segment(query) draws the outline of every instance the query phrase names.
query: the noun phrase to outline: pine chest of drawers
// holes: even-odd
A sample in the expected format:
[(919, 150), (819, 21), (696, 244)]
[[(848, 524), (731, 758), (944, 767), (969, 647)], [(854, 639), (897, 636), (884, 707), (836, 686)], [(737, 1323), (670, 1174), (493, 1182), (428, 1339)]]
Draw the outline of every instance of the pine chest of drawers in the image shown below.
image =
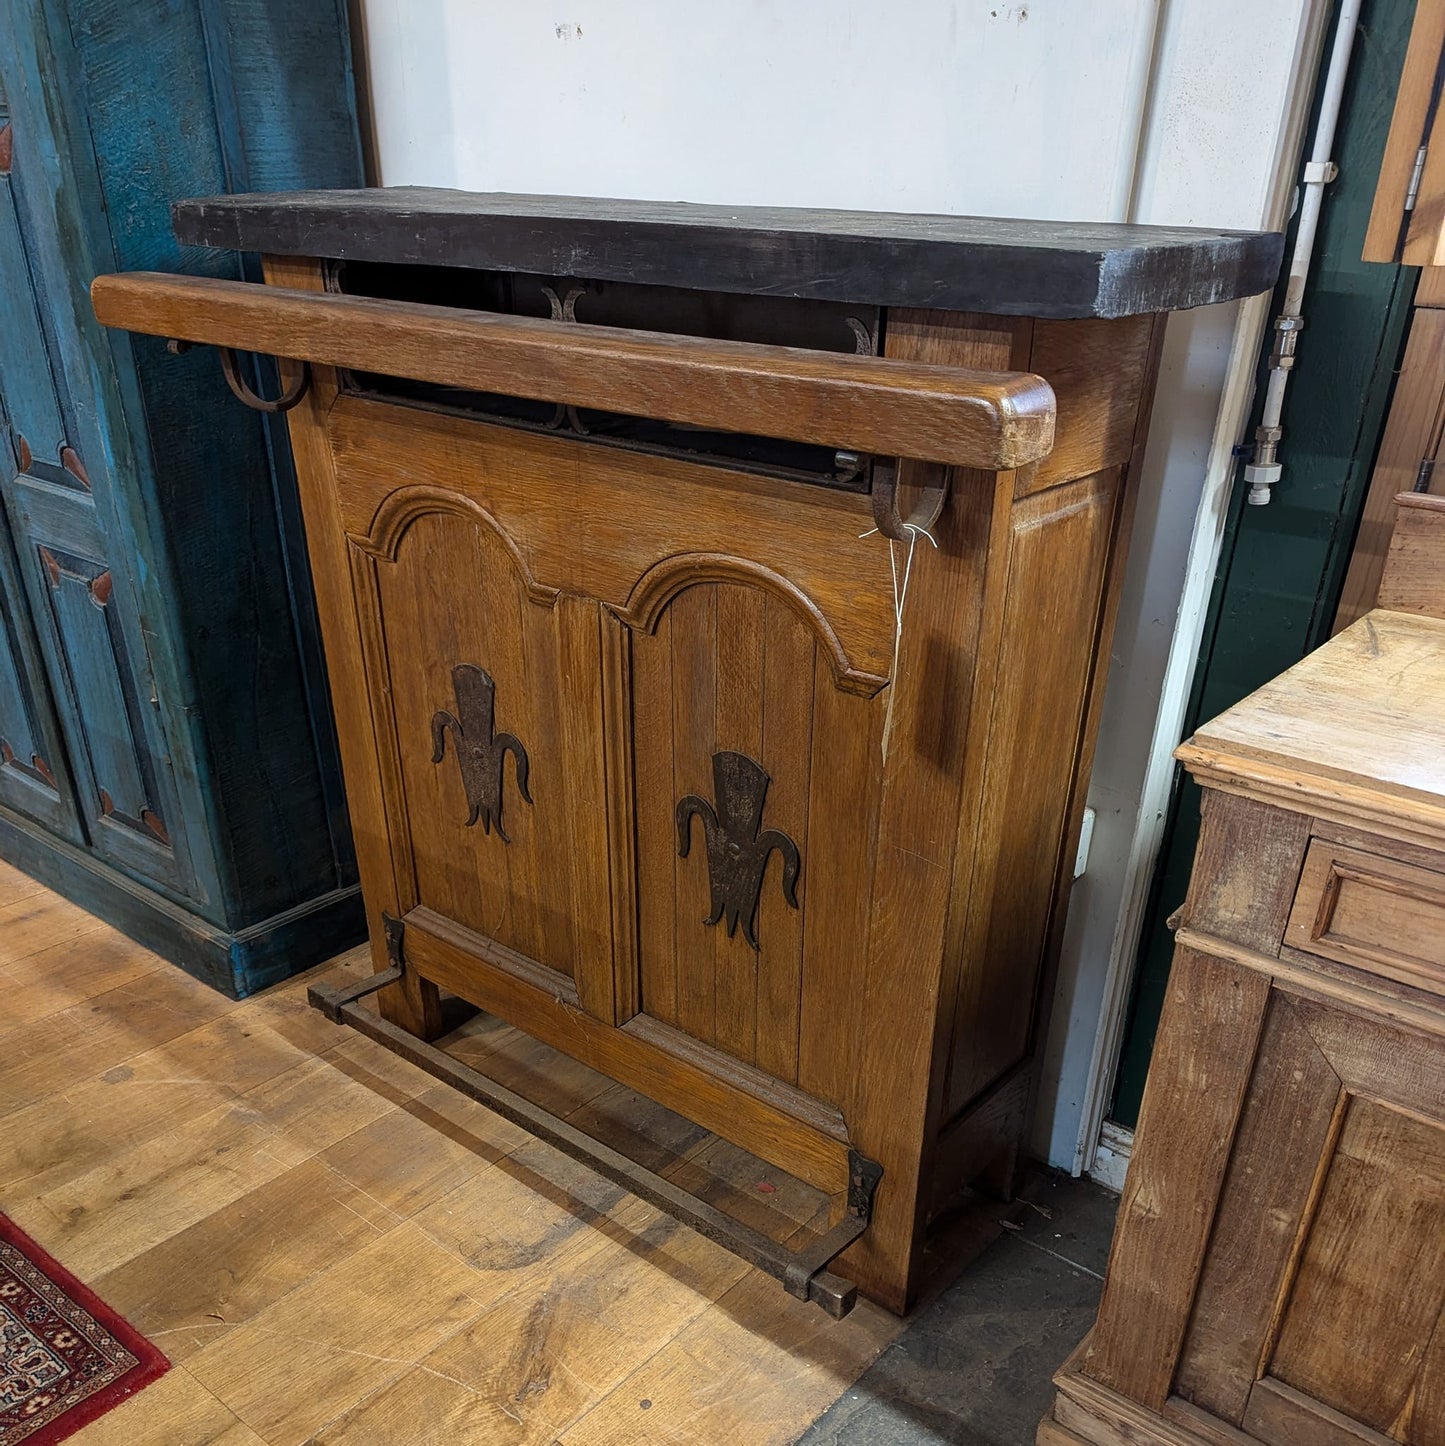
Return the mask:
[(1254, 293), (1273, 282), (1281, 242), (1269, 236), (401, 191), (213, 199), (176, 208), (183, 240), (267, 254), (265, 289), (132, 275), (96, 283), (101, 320), (138, 331), (295, 358), (290, 419), (377, 966), (401, 968), (381, 997), (385, 1016), (424, 1039), (440, 1030), (439, 987), (469, 1000), (830, 1192), (882, 1167), (868, 1226), (834, 1268), (894, 1310), (910, 1301), (927, 1224), (971, 1183), (1007, 1190), (1028, 1110), (1041, 998), (1059, 937), (1165, 311)]
[(1405, 497), (1378, 608), (1196, 734), (1178, 753), (1205, 788), (1201, 834), (1096, 1328), (1058, 1375), (1056, 1406), (1039, 1431), (1040, 1446), (1392, 1446), (1436, 1446), (1445, 1439), (1445, 707), (1445, 498)]

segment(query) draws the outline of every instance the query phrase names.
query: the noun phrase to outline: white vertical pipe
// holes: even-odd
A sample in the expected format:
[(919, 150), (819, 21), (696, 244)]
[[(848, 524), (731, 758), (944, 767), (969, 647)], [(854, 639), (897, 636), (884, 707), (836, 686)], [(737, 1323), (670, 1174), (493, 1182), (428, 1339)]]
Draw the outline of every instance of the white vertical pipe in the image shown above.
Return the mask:
[[(1337, 25), (1310, 159), (1315, 168), (1331, 165), (1339, 114), (1361, 7), (1361, 0), (1344, 0)], [(1295, 248), (1292, 257), (1285, 306), (1286, 313), (1298, 315), (1311, 259), (1325, 181), (1307, 178)]]
[(1290, 259), (1284, 307), (1274, 323), (1276, 338), (1262, 417), (1255, 434), (1255, 456), (1243, 472), (1249, 487), (1247, 502), (1255, 506), (1267, 505), (1283, 470), (1276, 456), (1281, 435), (1280, 424), (1289, 375), (1294, 365), (1297, 339), (1303, 325), (1302, 302), (1314, 250), (1325, 187), (1336, 173), (1331, 156), (1362, 0), (1343, 0), (1334, 36), (1309, 162), (1304, 167), (1296, 240)]

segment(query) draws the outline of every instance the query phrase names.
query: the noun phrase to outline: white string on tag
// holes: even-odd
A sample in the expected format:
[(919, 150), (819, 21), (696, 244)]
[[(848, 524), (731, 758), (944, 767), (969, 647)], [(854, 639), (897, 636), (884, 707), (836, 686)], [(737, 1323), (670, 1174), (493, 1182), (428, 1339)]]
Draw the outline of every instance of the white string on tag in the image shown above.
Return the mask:
[[(881, 743), (882, 758), (886, 763), (891, 732), (903, 632), (904, 612), (917, 539), (921, 534), (937, 549), (938, 542), (927, 529), (904, 521), (902, 525), (909, 535), (908, 548), (900, 587), (894, 539), (889, 538), (890, 567), (892, 579), (895, 620), (894, 648), (889, 690)], [(859, 535), (860, 540), (876, 534), (879, 530), (875, 527)]]

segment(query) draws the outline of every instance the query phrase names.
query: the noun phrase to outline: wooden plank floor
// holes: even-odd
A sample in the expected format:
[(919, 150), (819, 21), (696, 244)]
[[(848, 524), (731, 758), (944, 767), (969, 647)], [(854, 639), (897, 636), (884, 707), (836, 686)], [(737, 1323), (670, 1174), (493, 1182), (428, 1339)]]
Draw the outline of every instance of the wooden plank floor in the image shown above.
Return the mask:
[[(0, 1208), (158, 1344), (175, 1364), (164, 1378), (72, 1439), (81, 1446), (147, 1446), (466, 1443), (792, 1442), (902, 1329), (896, 1319), (864, 1302), (842, 1323), (787, 1297), (777, 1283), (359, 1036), (331, 1025), (304, 1003), (306, 978), (357, 976), (368, 967), (359, 952), (240, 1005), (227, 999), (0, 863)], [(781, 1239), (822, 1226), (826, 1198), (493, 1019), (479, 1015), (445, 1042), (458, 1055)]]

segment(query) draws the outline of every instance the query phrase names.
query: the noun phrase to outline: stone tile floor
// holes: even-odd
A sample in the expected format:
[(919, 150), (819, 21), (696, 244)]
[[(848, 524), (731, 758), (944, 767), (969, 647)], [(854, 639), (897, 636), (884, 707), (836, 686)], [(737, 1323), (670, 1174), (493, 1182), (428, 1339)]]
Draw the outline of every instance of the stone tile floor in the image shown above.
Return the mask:
[(1051, 1375), (1091, 1326), (1098, 1303), (1118, 1197), (1091, 1182), (1041, 1172), (1030, 1180), (1021, 1197), (1035, 1207), (1022, 1211), (1019, 1227), (1002, 1236), (956, 1282), (918, 1310), (903, 1332), (858, 1381), (800, 1437), (800, 1446), (1032, 1446), (1038, 1423), (1052, 1405)]

